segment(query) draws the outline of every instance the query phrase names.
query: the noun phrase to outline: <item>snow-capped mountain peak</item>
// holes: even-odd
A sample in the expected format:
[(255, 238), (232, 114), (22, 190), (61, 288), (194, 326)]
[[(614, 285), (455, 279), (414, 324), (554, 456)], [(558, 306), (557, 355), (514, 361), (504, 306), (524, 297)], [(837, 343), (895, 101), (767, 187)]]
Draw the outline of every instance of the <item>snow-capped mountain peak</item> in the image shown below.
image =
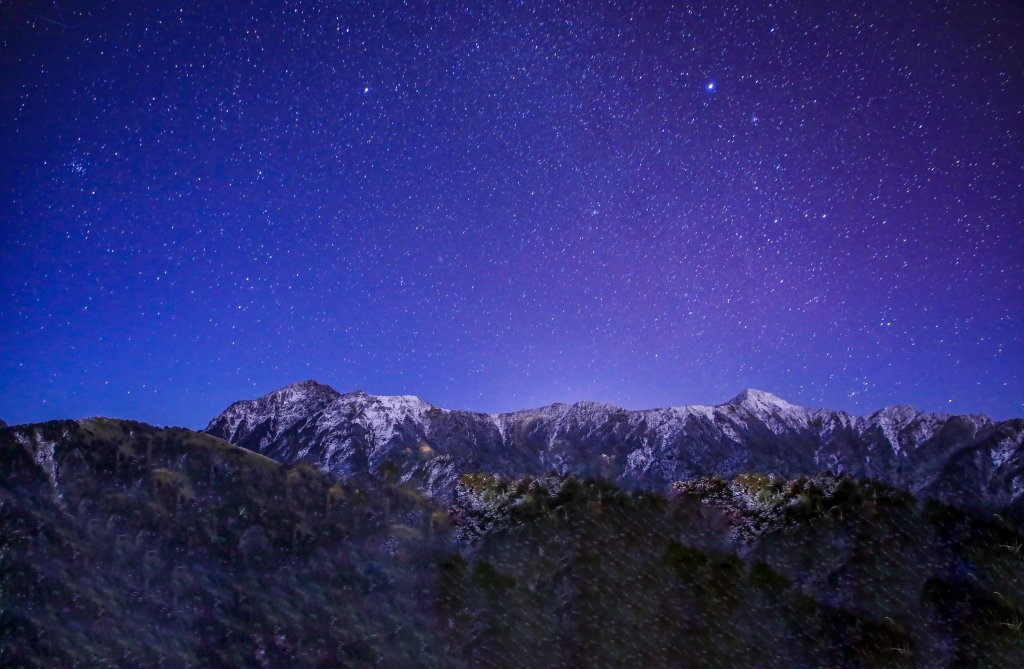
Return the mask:
[[(841, 411), (802, 408), (766, 391), (747, 389), (725, 403), (635, 411), (597, 402), (558, 403), (536, 409), (496, 414), (441, 409), (413, 395), (372, 395), (360, 390), (343, 394), (315, 381), (305, 381), (248, 401), (236, 402), (212, 421), (205, 431), (283, 462), (308, 461), (340, 477), (392, 473), (436, 495), (449, 495), (461, 473), (483, 471), (512, 477), (557, 472), (609, 478), (629, 487), (664, 487), (675, 481), (714, 474), (726, 476), (755, 471), (787, 477), (828, 472), (880, 479), (924, 494), (1024, 497), (1024, 472), (1014, 464), (1024, 460), (1019, 434), (1024, 431), (1024, 419), (995, 423), (984, 417), (923, 413), (906, 406), (891, 407), (860, 418)], [(956, 477), (970, 478), (971, 486), (951, 482)]]
[(756, 389), (746, 389), (725, 403), (725, 405), (741, 407), (761, 411), (769, 411), (781, 409), (787, 410), (801, 408), (771, 393)]
[(262, 425), (261, 441), (266, 444), (298, 423), (302, 422), (338, 398), (340, 394), (331, 387), (312, 380), (307, 380), (291, 384), (267, 394), (257, 399), (237, 401), (208, 424), (204, 431), (231, 441), (235, 441), (249, 435)]

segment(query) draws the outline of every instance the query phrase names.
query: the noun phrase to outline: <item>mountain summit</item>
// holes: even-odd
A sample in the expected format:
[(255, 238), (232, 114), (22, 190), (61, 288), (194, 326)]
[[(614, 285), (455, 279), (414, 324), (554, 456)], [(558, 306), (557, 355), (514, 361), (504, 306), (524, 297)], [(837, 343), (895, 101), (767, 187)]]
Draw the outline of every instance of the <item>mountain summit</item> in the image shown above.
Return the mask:
[(740, 406), (748, 408), (765, 409), (793, 409), (798, 407), (769, 392), (755, 389), (746, 389), (725, 403), (727, 405)]
[(484, 471), (513, 477), (553, 472), (605, 477), (627, 487), (663, 489), (676, 481), (711, 475), (729, 476), (755, 471), (789, 477), (827, 472), (876, 479), (965, 507), (1024, 503), (1024, 419), (996, 423), (985, 417), (925, 413), (903, 406), (884, 409), (862, 417), (841, 411), (802, 408), (765, 391), (748, 389), (721, 405), (700, 405), (632, 411), (607, 404), (582, 402), (497, 414), (442, 409), (413, 396), (378, 396), (359, 391), (344, 394), (314, 381), (302, 381), (253, 400), (236, 402), (211, 421), (205, 432), (283, 462), (307, 461), (341, 479), (384, 475), (415, 484), (431, 495), (449, 497), (461, 473)]
[(206, 431), (234, 443), (245, 440), (252, 445), (259, 445), (249, 450), (259, 451), (273, 442), (295, 425), (304, 421), (330, 404), (341, 395), (335, 389), (312, 380), (306, 380), (289, 385), (254, 400), (235, 402), (219, 415), (207, 426)]

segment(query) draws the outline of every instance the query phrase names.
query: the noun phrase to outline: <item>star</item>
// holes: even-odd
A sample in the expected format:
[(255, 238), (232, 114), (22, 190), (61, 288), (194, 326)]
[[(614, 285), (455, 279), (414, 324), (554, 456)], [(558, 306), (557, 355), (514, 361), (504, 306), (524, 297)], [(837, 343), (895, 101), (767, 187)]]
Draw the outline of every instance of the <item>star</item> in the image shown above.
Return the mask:
[[(1024, 386), (1024, 314), (1019, 162), (1024, 83), (1014, 40), (1022, 21), (991, 3), (974, 3), (952, 23), (944, 3), (928, 3), (910, 16), (889, 2), (898, 21), (881, 21), (871, 29), (854, 1), (800, 12), (764, 12), (761, 2), (736, 2), (728, 24), (710, 7), (661, 5), (656, 22), (591, 6), (569, 14), (556, 3), (532, 3), (530, 12), (500, 9), (410, 13), (399, 4), (293, 2), (286, 9), (248, 14), (224, 3), (176, 15), (172, 28), (157, 6), (129, 14), (109, 8), (86, 44), (58, 37), (38, 20), (4, 26), (15, 38), (16, 104), (0, 105), (0, 154), (20, 168), (0, 180), (10, 205), (3, 226), (18, 230), (18, 243), (5, 246), (0, 305), (0, 418), (17, 422), (103, 413), (200, 426), (226, 401), (311, 376), (342, 386), (421, 394), (444, 406), (490, 411), (520, 409), (523, 398), (570, 399), (569, 384), (608, 399), (650, 406), (708, 402), (757, 384), (797, 401), (860, 412), (904, 402), (929, 411), (954, 405), (1003, 417), (1020, 415)], [(123, 391), (139, 378), (177, 401), (125, 400)], [(873, 382), (852, 400), (845, 394), (862, 366)], [(921, 73), (890, 66), (917, 62), (925, 52), (931, 62)], [(957, 110), (922, 128), (921, 112)], [(216, 35), (210, 25), (246, 26)]]

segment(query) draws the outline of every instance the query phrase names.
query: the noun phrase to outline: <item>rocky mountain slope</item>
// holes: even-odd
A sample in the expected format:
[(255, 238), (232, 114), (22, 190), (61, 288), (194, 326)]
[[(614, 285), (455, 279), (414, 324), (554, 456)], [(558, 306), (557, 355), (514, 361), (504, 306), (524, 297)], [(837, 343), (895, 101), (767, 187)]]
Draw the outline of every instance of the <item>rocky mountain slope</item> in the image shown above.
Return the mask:
[(890, 407), (862, 417), (839, 411), (798, 407), (764, 391), (746, 390), (724, 404), (689, 406), (633, 411), (606, 404), (582, 402), (500, 414), (488, 414), (442, 409), (412, 396), (373, 396), (360, 391), (342, 394), (312, 380), (284, 387), (256, 400), (237, 402), (211, 421), (204, 431), (282, 462), (306, 461), (342, 479), (379, 475), (412, 482), (434, 496), (448, 497), (461, 473), (480, 471), (511, 476), (552, 472), (605, 477), (625, 487), (664, 490), (674, 482), (709, 475), (731, 476), (750, 471), (786, 477), (826, 472), (879, 480), (964, 507), (991, 508), (1024, 505), (1024, 419), (995, 422), (984, 416), (924, 413), (907, 406)]

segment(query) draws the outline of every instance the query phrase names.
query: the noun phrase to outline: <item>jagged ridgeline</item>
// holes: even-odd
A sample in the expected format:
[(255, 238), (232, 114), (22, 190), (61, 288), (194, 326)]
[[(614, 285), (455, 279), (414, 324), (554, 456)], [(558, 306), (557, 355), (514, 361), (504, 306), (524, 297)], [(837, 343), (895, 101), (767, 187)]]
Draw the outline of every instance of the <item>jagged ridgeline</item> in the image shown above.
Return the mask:
[(463, 474), (445, 499), (434, 500), (398, 477), (342, 481), (306, 464), (285, 465), (201, 433), (98, 418), (0, 429), (0, 666), (328, 667), (903, 667), (1024, 666), (1024, 591), (1021, 535), (1012, 519), (990, 513), (970, 514), (879, 484), (824, 475), (785, 480), (757, 474), (686, 481), (663, 493), (622, 488), (606, 480), (559, 475), (506, 479), (486, 473)]
[(340, 478), (389, 475), (411, 483), (435, 497), (448, 498), (461, 474), (483, 471), (516, 477), (554, 472), (611, 479), (623, 487), (668, 491), (675, 481), (713, 475), (731, 477), (744, 472), (766, 472), (786, 477), (831, 472), (885, 481), (919, 495), (978, 510), (1024, 509), (1024, 420), (993, 421), (984, 416), (923, 413), (906, 406), (890, 407), (862, 417), (839, 411), (799, 407), (763, 391), (747, 390), (725, 403), (632, 411), (606, 404), (582, 402), (500, 414), (487, 414), (439, 408), (413, 396), (374, 396), (360, 391), (343, 394), (312, 380), (285, 387), (254, 400), (236, 402), (210, 422), (205, 431), (282, 462), (308, 462)]

